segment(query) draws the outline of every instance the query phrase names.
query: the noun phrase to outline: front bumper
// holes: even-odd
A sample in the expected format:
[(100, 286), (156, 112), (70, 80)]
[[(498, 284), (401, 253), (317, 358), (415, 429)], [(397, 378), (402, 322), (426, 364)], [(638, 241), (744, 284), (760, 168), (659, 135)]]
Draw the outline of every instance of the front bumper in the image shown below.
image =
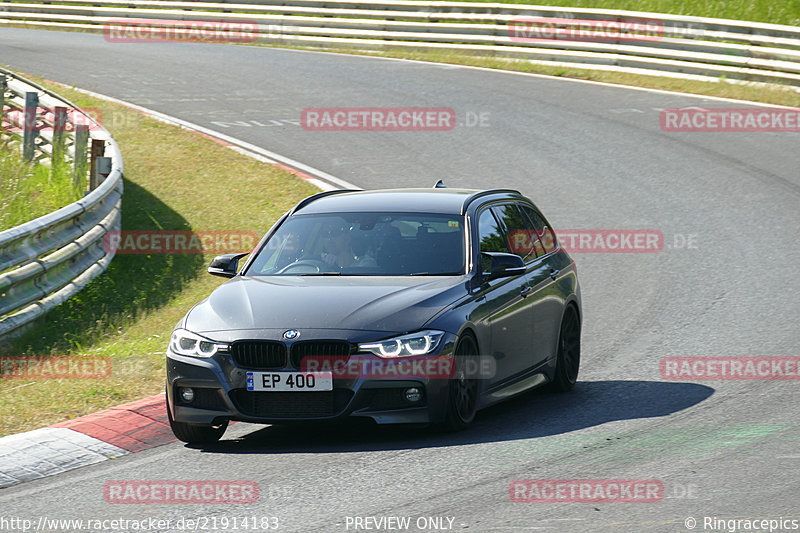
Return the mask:
[[(167, 400), (174, 419), (179, 422), (202, 425), (215, 425), (225, 420), (270, 424), (277, 424), (304, 421), (332, 421), (350, 418), (367, 418), (379, 424), (422, 424), (444, 421), (448, 398), (449, 380), (414, 376), (393, 378), (355, 377), (334, 377), (333, 390), (309, 392), (303, 391), (281, 392), (250, 391), (246, 390), (246, 374), (249, 369), (237, 365), (229, 354), (217, 354), (210, 358), (201, 358), (179, 355), (167, 350)], [(431, 357), (451, 355), (455, 336), (447, 334)], [(404, 391), (409, 388), (416, 388), (423, 392), (421, 400), (413, 403), (405, 400)], [(184, 402), (177, 391), (185, 386), (194, 390), (194, 399), (190, 402)], [(358, 354), (357, 358), (372, 358), (381, 361), (377, 356)], [(273, 372), (298, 370), (287, 367)]]

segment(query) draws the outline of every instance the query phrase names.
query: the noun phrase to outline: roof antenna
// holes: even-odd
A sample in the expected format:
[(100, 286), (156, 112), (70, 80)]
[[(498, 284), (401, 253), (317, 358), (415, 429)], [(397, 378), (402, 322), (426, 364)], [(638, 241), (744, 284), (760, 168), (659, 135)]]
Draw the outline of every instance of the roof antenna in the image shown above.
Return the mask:
[(433, 188), (447, 188), (443, 183), (443, 182), (441, 179), (437, 181)]

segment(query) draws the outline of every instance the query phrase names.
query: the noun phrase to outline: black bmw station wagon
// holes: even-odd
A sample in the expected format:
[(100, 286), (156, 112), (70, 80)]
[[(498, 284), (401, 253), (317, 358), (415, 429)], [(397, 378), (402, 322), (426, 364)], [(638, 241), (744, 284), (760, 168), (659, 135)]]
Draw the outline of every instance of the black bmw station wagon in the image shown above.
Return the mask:
[(536, 206), (518, 191), (453, 189), (439, 186), (429, 189), (361, 190), (328, 191), (306, 198), (279, 219), (250, 254), (226, 254), (213, 259), (208, 271), (230, 279), (190, 310), (173, 331), (167, 353), (167, 406), (171, 426), (178, 439), (191, 443), (209, 443), (220, 439), (231, 420), (270, 424), (363, 417), (378, 423), (434, 424), (456, 430), (471, 425), (478, 410), (539, 385), (566, 392), (575, 385), (580, 364), (581, 298), (575, 265)]

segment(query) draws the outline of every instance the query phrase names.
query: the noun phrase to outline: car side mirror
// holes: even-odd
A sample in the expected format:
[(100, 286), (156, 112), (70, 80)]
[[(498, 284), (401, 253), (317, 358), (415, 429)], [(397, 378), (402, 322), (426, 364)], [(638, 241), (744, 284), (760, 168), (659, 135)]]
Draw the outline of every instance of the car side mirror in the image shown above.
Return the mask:
[(233, 253), (216, 256), (211, 262), (207, 270), (209, 274), (228, 278), (232, 278), (237, 274), (238, 268), (238, 261), (249, 253)]
[(521, 275), (526, 272), (526, 267), (521, 257), (514, 254), (499, 252), (481, 252), (482, 257), (490, 259), (489, 271), (483, 271), (483, 276), (487, 281), (493, 279)]

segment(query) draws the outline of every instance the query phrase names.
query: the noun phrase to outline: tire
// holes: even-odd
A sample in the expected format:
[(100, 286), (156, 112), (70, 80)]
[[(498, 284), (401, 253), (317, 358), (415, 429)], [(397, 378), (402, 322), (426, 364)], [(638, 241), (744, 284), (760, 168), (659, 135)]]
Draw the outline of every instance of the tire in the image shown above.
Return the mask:
[(177, 439), (188, 444), (211, 444), (217, 442), (222, 437), (226, 430), (228, 425), (227, 420), (218, 425), (212, 426), (197, 425), (174, 421), (169, 405), (169, 401), (167, 399), (167, 411), (169, 423), (172, 431)]
[(581, 327), (577, 312), (570, 304), (567, 308), (563, 317), (558, 343), (558, 350), (553, 380), (550, 385), (549, 390), (556, 392), (567, 392), (573, 389), (577, 381), (580, 364), (580, 341)]
[(477, 342), (471, 334), (467, 333), (458, 339), (454, 353), (456, 368), (455, 374), (449, 383), (447, 413), (443, 428), (450, 431), (457, 431), (465, 429), (473, 423), (476, 414), (479, 391), (479, 381), (475, 379), (470, 379), (466, 377), (463, 363), (465, 356), (476, 356), (478, 352)]

